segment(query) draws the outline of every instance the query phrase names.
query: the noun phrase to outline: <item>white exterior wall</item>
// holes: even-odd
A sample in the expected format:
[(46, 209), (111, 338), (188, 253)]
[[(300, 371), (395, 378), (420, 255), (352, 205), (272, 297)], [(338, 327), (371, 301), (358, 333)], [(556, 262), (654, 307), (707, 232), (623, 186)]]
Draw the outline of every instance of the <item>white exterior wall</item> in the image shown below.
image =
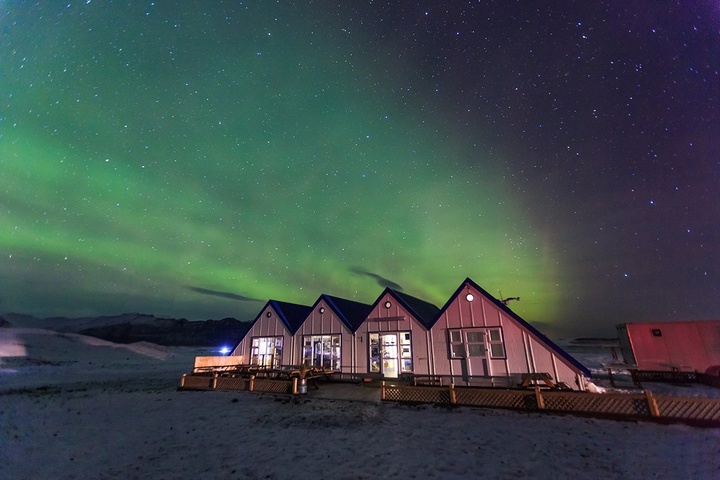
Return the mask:
[[(231, 352), (230, 356), (238, 356), (243, 359), (243, 363), (248, 364), (250, 361), (250, 355), (253, 337), (270, 337), (283, 336), (283, 342), (282, 365), (292, 365), (297, 364), (294, 357), (295, 347), (294, 343), (295, 339), (290, 333), (278, 316), (276, 311), (268, 304), (261, 313), (256, 321), (236, 348)], [(268, 317), (268, 313), (272, 314)]]
[[(370, 358), (369, 333), (394, 332), (411, 332), (411, 348), (413, 363), (413, 374), (430, 374), (432, 361), (431, 356), (432, 351), (429, 347), (429, 333), (425, 327), (390, 294), (386, 292), (356, 332), (358, 359), (357, 372), (370, 372), (369, 358)], [(388, 300), (391, 304), (389, 309), (384, 306)]]
[[(491, 358), (489, 350), (486, 358), (487, 366), (481, 374), (479, 368), (470, 372), (472, 375), (483, 374), (490, 376), (519, 376), (523, 373), (549, 373), (556, 382), (563, 382), (573, 389), (584, 389), (583, 373), (525, 328), (482, 294), (469, 284), (448, 307), (432, 328), (431, 333), (435, 363), (435, 375), (462, 375), (466, 369), (461, 359), (450, 359), (448, 334), (449, 330), (459, 328), (466, 329), (486, 327), (501, 327), (505, 358)], [(466, 297), (468, 293), (473, 294), (473, 301), (468, 301)]]
[[(302, 349), (303, 345), (303, 336), (310, 335), (325, 335), (340, 334), (341, 338), (341, 372), (346, 373), (354, 373), (356, 365), (355, 337), (327, 304), (322, 300), (317, 304), (298, 330), (295, 335), (296, 340), (293, 349), (293, 356), (298, 359), (296, 363), (298, 364), (302, 363), (303, 354)], [(324, 309), (324, 313), (320, 313), (321, 308)]]

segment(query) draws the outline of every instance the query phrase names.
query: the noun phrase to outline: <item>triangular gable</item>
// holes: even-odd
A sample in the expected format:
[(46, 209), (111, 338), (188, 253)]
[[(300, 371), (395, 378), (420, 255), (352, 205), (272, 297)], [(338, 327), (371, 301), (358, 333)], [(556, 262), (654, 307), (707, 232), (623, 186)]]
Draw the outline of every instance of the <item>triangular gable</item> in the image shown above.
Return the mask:
[(239, 340), (233, 349), (233, 351), (237, 350), (243, 340), (261, 318), (263, 313), (269, 306), (273, 309), (289, 332), (294, 335), (311, 310), (312, 307), (274, 300), (271, 299), (264, 305), (247, 330)]
[(449, 299), (429, 325), (429, 329), (438, 321), (453, 302), (463, 291), (468, 284), (474, 288), (483, 295), (486, 299), (492, 303), (518, 323), (524, 329), (530, 333), (558, 355), (566, 360), (587, 377), (591, 377), (591, 372), (574, 358), (553, 342), (551, 340), (493, 296), (468, 277), (464, 280), (460, 286)]
[(364, 322), (372, 307), (371, 305), (366, 304), (325, 294), (322, 294), (315, 303), (312, 308), (314, 309), (323, 299), (327, 305), (332, 309), (344, 325), (348, 328), (350, 332), (354, 333), (360, 326)]
[(292, 335), (294, 335), (300, 327), (311, 311), (313, 307), (274, 300), (271, 300), (267, 303), (270, 304), (276, 312), (283, 323)]
[(428, 328), (430, 323), (434, 321), (440, 309), (436, 306), (428, 302), (418, 298), (392, 289), (388, 287), (378, 297), (371, 307), (370, 311), (374, 310), (378, 304), (386, 294), (390, 295), (412, 315), (423, 327)]

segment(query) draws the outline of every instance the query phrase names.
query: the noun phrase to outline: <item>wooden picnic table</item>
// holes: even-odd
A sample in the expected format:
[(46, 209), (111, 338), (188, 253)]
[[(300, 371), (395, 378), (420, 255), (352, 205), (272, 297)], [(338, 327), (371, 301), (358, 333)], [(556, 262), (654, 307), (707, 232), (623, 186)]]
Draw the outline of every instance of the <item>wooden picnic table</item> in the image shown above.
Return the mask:
[(324, 378), (325, 379), (329, 379), (330, 375), (335, 372), (332, 370), (328, 370), (322, 367), (311, 367), (308, 369), (304, 369), (301, 367), (294, 367), (290, 372), (290, 379), (295, 377), (301, 379), (303, 378), (310, 381), (316, 389), (319, 389), (318, 379)]
[(207, 366), (198, 367), (194, 368), (193, 373), (237, 373), (247, 371), (247, 369), (251, 367), (250, 365), (211, 365)]
[(537, 382), (543, 382), (545, 387), (556, 388), (556, 384), (554, 383), (553, 378), (549, 373), (541, 372), (534, 373), (525, 373), (521, 374), (522, 381), (520, 384), (521, 387), (526, 388), (533, 387), (539, 383)]

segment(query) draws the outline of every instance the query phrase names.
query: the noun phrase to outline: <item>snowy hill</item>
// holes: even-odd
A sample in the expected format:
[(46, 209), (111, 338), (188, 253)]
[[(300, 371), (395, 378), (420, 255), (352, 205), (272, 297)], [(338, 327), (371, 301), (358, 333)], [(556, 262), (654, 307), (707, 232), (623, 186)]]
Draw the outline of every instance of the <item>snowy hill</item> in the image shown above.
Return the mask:
[(5, 327), (45, 329), (62, 333), (80, 333), (119, 343), (130, 343), (145, 341), (163, 345), (212, 346), (220, 344), (233, 345), (241, 339), (250, 327), (250, 323), (228, 318), (220, 320), (190, 321), (183, 319), (168, 318), (138, 313), (126, 313), (122, 315), (78, 318), (52, 317), (42, 319), (22, 314), (10, 313), (4, 315)]

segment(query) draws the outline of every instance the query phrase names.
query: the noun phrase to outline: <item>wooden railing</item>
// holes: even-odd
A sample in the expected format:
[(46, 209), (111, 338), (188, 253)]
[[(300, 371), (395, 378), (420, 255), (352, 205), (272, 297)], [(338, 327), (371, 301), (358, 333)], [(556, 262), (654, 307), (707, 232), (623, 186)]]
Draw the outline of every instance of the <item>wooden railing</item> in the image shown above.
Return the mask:
[(680, 383), (700, 383), (718, 388), (720, 388), (720, 376), (691, 371), (656, 371), (631, 369), (630, 372), (633, 379), (636, 383), (645, 382), (657, 382)]
[(179, 390), (220, 390), (262, 392), (269, 393), (292, 394), (296, 394), (298, 390), (298, 378), (277, 379), (267, 378), (258, 378), (253, 375), (249, 376), (221, 375), (217, 374), (209, 375), (200, 375), (184, 374), (181, 379)]
[(383, 383), (381, 389), (381, 399), (387, 401), (471, 406), (557, 413), (567, 413), (600, 417), (678, 422), (711, 426), (720, 426), (720, 399), (655, 396), (649, 391), (639, 394), (593, 394), (585, 392), (545, 390), (537, 386), (531, 389), (508, 389), (457, 387), (452, 385), (446, 387), (412, 386)]

